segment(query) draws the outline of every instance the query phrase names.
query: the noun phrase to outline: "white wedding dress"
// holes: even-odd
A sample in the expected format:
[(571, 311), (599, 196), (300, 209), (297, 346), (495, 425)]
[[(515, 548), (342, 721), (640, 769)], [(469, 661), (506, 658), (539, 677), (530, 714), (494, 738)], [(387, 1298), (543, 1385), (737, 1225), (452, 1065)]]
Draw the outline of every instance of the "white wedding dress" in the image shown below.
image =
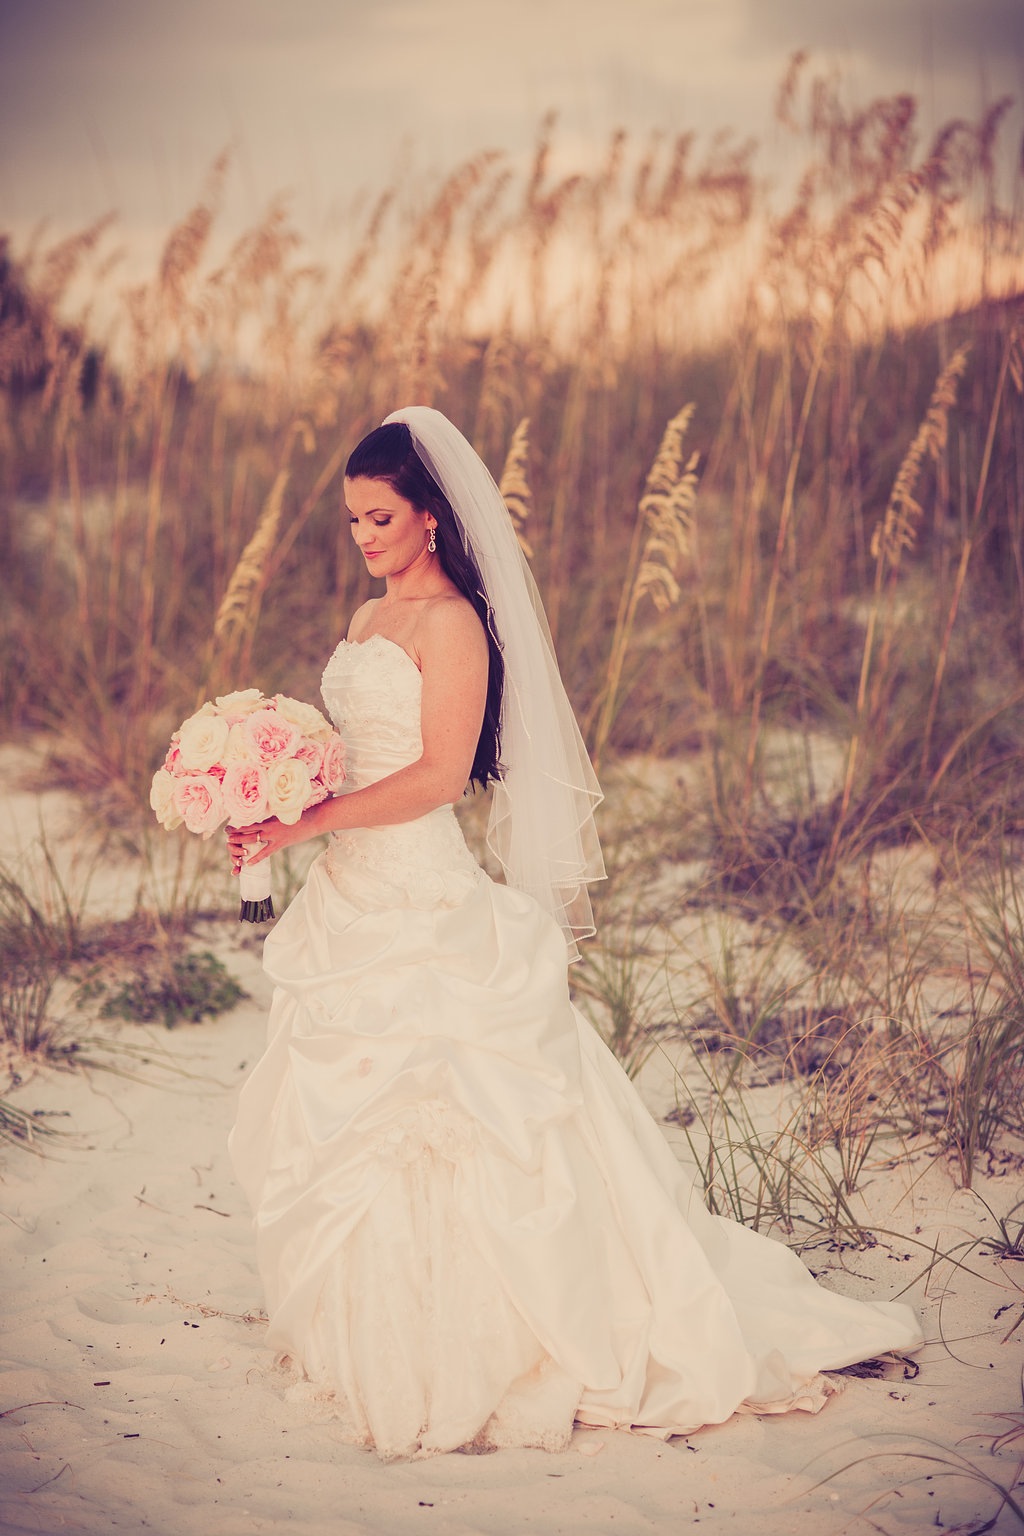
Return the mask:
[[(230, 1151), (252, 1208), (269, 1315), (268, 1344), (292, 1361), (350, 1439), (390, 1457), (509, 1445), (564, 1448), (574, 1423), (635, 1428), (665, 1436), (724, 1421), (734, 1412), (819, 1408), (833, 1389), (818, 1372), (922, 1341), (909, 1307), (850, 1300), (820, 1288), (786, 1246), (710, 1213), (616, 1061), (569, 1002), (563, 934), (529, 896), (490, 881), (467, 850), (453, 812), (447, 805), (409, 824), (337, 834), (265, 944), (265, 968), (276, 986), (267, 1050), (243, 1090)], [(373, 782), (419, 756), (420, 674), (404, 650), (380, 636), (339, 646), (324, 672), (323, 697), (348, 748), (349, 789)]]

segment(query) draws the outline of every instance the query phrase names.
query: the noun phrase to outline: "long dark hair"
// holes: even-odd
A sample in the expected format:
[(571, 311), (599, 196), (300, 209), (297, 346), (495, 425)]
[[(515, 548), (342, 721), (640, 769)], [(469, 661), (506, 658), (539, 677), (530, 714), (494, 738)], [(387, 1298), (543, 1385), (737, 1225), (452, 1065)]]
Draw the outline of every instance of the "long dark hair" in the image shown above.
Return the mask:
[(350, 455), (345, 472), (346, 477), (384, 480), (395, 493), (411, 503), (418, 511), (431, 513), (437, 520), (437, 554), (445, 573), (472, 605), (481, 620), (487, 640), (489, 656), (488, 682), (484, 716), (469, 779), (482, 789), (503, 776), (503, 766), (500, 761), (500, 728), (504, 683), (504, 663), (484, 585), (473, 557), (465, 546), (450, 503), (418, 455), (408, 426), (401, 422), (382, 425), (365, 436)]

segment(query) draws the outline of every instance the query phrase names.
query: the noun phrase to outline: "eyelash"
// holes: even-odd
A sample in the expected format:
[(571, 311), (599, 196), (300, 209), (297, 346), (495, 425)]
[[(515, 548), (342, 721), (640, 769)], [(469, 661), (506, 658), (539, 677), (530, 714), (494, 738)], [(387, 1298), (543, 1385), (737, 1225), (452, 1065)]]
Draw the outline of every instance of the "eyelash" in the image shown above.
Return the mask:
[[(391, 518), (388, 517), (380, 520), (372, 519), (372, 526), (379, 528), (384, 528), (390, 525)], [(350, 517), (350, 525), (355, 526), (358, 520), (356, 517)]]

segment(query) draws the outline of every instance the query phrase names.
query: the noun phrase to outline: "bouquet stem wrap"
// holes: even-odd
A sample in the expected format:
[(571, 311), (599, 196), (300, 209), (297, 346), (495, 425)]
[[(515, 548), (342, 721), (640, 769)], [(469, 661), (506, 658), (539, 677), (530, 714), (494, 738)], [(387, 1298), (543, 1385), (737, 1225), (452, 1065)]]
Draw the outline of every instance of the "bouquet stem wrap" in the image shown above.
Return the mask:
[(239, 873), (239, 889), (241, 901), (239, 921), (258, 923), (273, 919), (274, 913), (271, 892), (271, 861), (268, 857), (253, 868), (244, 863)]

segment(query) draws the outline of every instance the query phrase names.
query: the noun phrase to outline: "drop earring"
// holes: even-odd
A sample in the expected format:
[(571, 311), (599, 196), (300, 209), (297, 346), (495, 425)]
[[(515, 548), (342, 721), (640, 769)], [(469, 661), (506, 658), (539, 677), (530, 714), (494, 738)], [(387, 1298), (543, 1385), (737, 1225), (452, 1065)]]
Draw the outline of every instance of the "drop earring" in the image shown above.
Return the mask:
[(436, 527), (432, 526), (429, 531), (429, 535), (427, 545), (427, 552), (433, 554), (436, 550)]

